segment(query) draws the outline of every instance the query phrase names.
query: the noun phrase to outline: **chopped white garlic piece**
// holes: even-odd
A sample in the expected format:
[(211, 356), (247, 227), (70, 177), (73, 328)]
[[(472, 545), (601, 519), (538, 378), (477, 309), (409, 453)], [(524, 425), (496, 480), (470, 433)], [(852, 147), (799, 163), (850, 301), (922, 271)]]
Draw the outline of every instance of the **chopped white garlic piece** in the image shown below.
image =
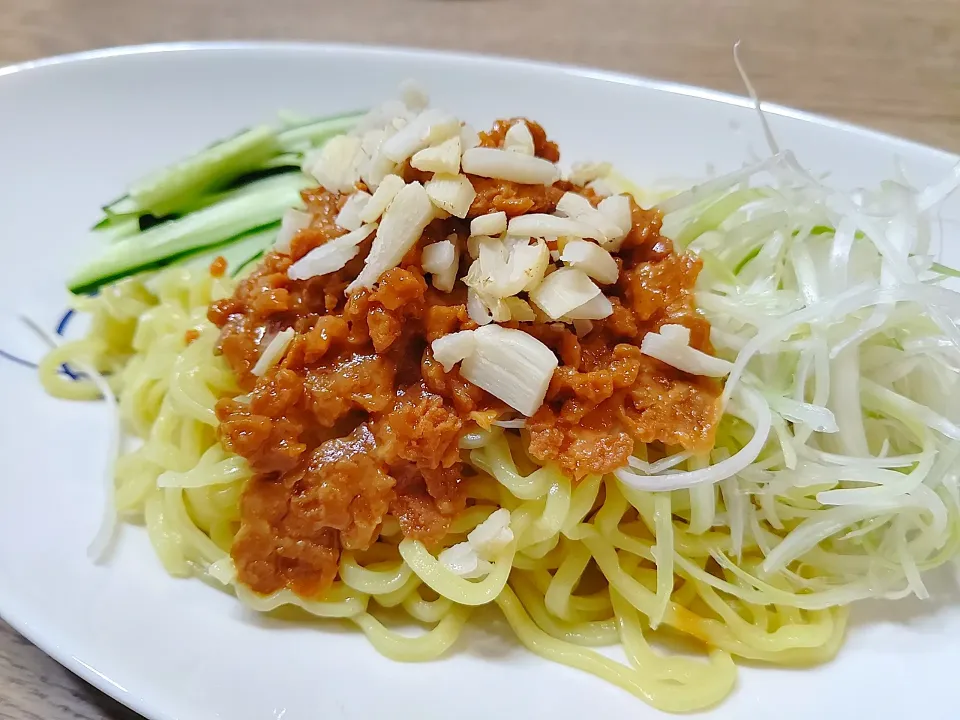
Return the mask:
[(517, 153), (533, 157), (535, 149), (533, 137), (526, 123), (521, 120), (510, 126), (505, 134), (503, 148), (508, 151)]
[(616, 282), (619, 276), (619, 269), (615, 260), (609, 252), (593, 242), (577, 239), (566, 243), (560, 256), (561, 260), (567, 265), (582, 270), (597, 282), (604, 284), (611, 284)]
[(479, 256), (479, 250), (481, 242), (485, 239), (486, 236), (472, 235), (467, 239), (467, 249), (469, 256), (473, 259), (477, 259)]
[(453, 137), (459, 137), (460, 131), (460, 121), (451, 115), (447, 115), (442, 121), (430, 125), (424, 137), (428, 145), (438, 145)]
[(549, 237), (568, 236), (578, 238), (600, 239), (604, 234), (596, 227), (578, 220), (549, 214), (532, 213), (511, 218), (507, 230), (508, 235), (545, 238)]
[(542, 240), (531, 246), (527, 242), (515, 243), (508, 247), (500, 239), (480, 237), (478, 241), (479, 245), (479, 259), (472, 265), (464, 282), (479, 291), (499, 298), (507, 298), (539, 284), (549, 263), (549, 250)]
[(443, 292), (451, 292), (455, 284), (459, 261), (459, 251), (456, 243), (448, 239), (424, 247), (421, 256), (421, 266), (424, 271), (432, 274), (432, 281), (435, 287)]
[(471, 320), (482, 326), (486, 325), (493, 321), (493, 317), (489, 308), (484, 302), (479, 293), (474, 288), (468, 288), (467, 297), (467, 312)]
[(480, 139), (476, 130), (470, 124), (463, 124), (460, 129), (461, 146), (464, 151), (476, 147), (480, 145)]
[(362, 226), (356, 230), (327, 242), (311, 251), (291, 265), (288, 269), (288, 277), (294, 280), (302, 280), (335, 272), (341, 269), (359, 253), (359, 246), (377, 227), (376, 223)]
[(519, 322), (534, 322), (537, 318), (532, 308), (526, 301), (516, 297), (508, 297), (503, 300), (510, 313), (510, 319)]
[(476, 195), (475, 190), (466, 175), (452, 175), (437, 173), (426, 185), (426, 191), (431, 201), (439, 208), (459, 218), (465, 218)]
[(601, 294), (600, 288), (582, 271), (574, 268), (565, 267), (547, 275), (539, 285), (529, 293), (531, 301), (539, 307), (553, 320), (559, 320), (574, 310)]
[(394, 134), (396, 129), (389, 125), (386, 129), (370, 131), (363, 135), (362, 148), (368, 159), (361, 164), (360, 172), (361, 180), (372, 190), (377, 190), (384, 178), (395, 171), (396, 164), (381, 152), (382, 143)]
[(421, 171), (456, 175), (460, 168), (461, 144), (460, 137), (457, 135), (444, 141), (439, 145), (426, 148), (417, 152), (411, 159), (411, 166)]
[(586, 186), (586, 188), (592, 191), (596, 195), (603, 198), (614, 195), (616, 192), (612, 185), (606, 179), (599, 179), (589, 182)]
[(621, 193), (620, 195), (612, 195), (606, 198), (599, 203), (598, 210), (602, 213), (619, 228), (621, 235), (621, 239), (629, 233), (633, 224), (630, 197)]
[(475, 527), (467, 536), (467, 540), (480, 558), (488, 560), (493, 559), (514, 540), (514, 535), (510, 527), (511, 517), (510, 511), (505, 508), (500, 508), (492, 513), (489, 517)]
[(473, 236), (498, 236), (507, 230), (507, 217), (505, 211), (499, 211), (479, 216), (472, 219), (470, 226), (470, 234)]
[(413, 120), (397, 131), (395, 135), (385, 140), (381, 146), (380, 151), (388, 158), (396, 163), (401, 163), (409, 158), (415, 153), (433, 143), (442, 141), (454, 133), (459, 132), (459, 121), (440, 109), (428, 109), (416, 116)]
[(605, 214), (594, 208), (588, 200), (581, 195), (573, 192), (566, 192), (561, 198), (556, 207), (557, 214), (568, 217), (597, 228), (601, 234), (597, 239), (599, 243), (605, 247), (617, 244), (625, 234), (616, 223), (612, 222)]
[(376, 129), (365, 132), (361, 137), (361, 147), (365, 154), (372, 157), (380, 148), (383, 141), (387, 136), (387, 131), (384, 129)]
[(474, 352), (462, 361), (460, 371), (465, 379), (490, 393), (519, 412), (529, 417), (535, 413), (542, 403), (558, 362), (556, 357), (546, 345), (523, 331), (504, 328), (497, 325), (486, 325), (474, 331), (475, 347)]
[(429, 106), (429, 96), (425, 89), (413, 79), (407, 79), (400, 83), (399, 89), (401, 100), (405, 106), (414, 112), (421, 112)]
[(312, 221), (312, 216), (308, 213), (297, 209), (291, 208), (286, 210), (282, 218), (280, 228), (274, 246), (274, 250), (284, 253), (289, 253), (293, 237), (301, 230), (309, 227)]
[(418, 241), (426, 227), (434, 216), (433, 206), (423, 186), (418, 181), (406, 185), (398, 192), (383, 215), (370, 251), (365, 261), (364, 267), (357, 277), (346, 289), (347, 295), (361, 287), (372, 288), (383, 273), (399, 264), (403, 257)]
[(474, 330), (465, 330), (442, 336), (431, 343), (431, 348), (434, 358), (443, 365), (444, 372), (449, 373), (456, 364), (471, 354), (475, 348)]
[(613, 312), (612, 303), (607, 297), (602, 294), (598, 294), (586, 302), (574, 309), (569, 311), (564, 315), (563, 319), (572, 321), (581, 320), (599, 320), (610, 316)]
[(391, 174), (384, 177), (369, 201), (360, 214), (360, 218), (365, 224), (377, 221), (387, 209), (397, 194), (405, 185), (403, 179), (396, 175)]
[(544, 159), (499, 149), (480, 147), (465, 150), (461, 162), (463, 172), (484, 177), (501, 179), (526, 184), (551, 185), (559, 179), (560, 173), (556, 165)]
[(593, 325), (592, 321), (584, 319), (574, 319), (573, 324), (577, 337), (583, 337), (589, 334), (593, 329)]
[(357, 122), (350, 134), (361, 135), (371, 130), (381, 130), (386, 126), (390, 126), (395, 119), (408, 119), (414, 117), (409, 108), (401, 100), (391, 99), (373, 108)]
[(294, 328), (288, 328), (277, 333), (270, 341), (265, 348), (251, 371), (255, 376), (262, 376), (270, 369), (279, 363), (296, 334)]
[(489, 573), (493, 566), (487, 561), (480, 559), (476, 551), (468, 541), (464, 541), (443, 550), (438, 556), (438, 561), (452, 573), (460, 577), (471, 579), (483, 577)]
[(733, 366), (730, 362), (712, 356), (695, 349), (689, 345), (690, 335), (689, 329), (682, 326), (668, 324), (662, 326), (658, 332), (647, 332), (641, 343), (641, 352), (687, 373), (712, 377), (723, 377), (729, 374)]
[(508, 322), (511, 318), (510, 311), (503, 299), (486, 293), (480, 292), (468, 286), (467, 301), (467, 309), (469, 318), (480, 325), (485, 325), (491, 322)]
[(357, 230), (364, 224), (360, 216), (371, 198), (370, 194), (364, 191), (357, 191), (349, 196), (340, 211), (336, 217), (335, 221), (338, 226), (349, 231)]
[(604, 162), (579, 162), (573, 164), (571, 171), (568, 177), (569, 181), (576, 185), (583, 186), (588, 183), (607, 176), (612, 170), (610, 163)]
[(360, 179), (360, 168), (365, 159), (360, 138), (348, 134), (332, 137), (323, 147), (319, 157), (306, 170), (326, 189), (331, 192), (349, 193), (355, 191), (355, 185)]

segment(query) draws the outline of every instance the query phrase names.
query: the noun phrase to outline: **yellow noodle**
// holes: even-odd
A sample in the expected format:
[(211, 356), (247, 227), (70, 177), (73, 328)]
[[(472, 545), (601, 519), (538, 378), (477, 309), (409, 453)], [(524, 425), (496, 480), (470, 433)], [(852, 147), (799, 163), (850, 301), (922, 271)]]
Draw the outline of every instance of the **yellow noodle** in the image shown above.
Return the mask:
[[(545, 658), (590, 672), (664, 710), (683, 712), (709, 707), (730, 693), (737, 677), (733, 657), (786, 665), (803, 665), (832, 659), (843, 638), (847, 611), (833, 606), (829, 588), (800, 563), (788, 571), (809, 584), (802, 593), (786, 575), (764, 576), (759, 571), (760, 549), (746, 544), (737, 563), (730, 534), (708, 526), (714, 510), (709, 497), (692, 498), (691, 493), (655, 494), (623, 487), (612, 477), (588, 476), (574, 484), (555, 467), (538, 467), (525, 450), (526, 434), (510, 436), (497, 428), (465, 441), (464, 456), (477, 472), (464, 483), (471, 505), (452, 522), (445, 546), (458, 542), (501, 506), (510, 511), (514, 541), (498, 555), (488, 575), (475, 581), (456, 576), (438, 560), (438, 551), (403, 536), (396, 518), (385, 518), (379, 540), (366, 552), (342, 552), (338, 580), (319, 598), (302, 598), (287, 589), (262, 597), (238, 581), (229, 552), (239, 526), (241, 493), (252, 472), (245, 460), (225, 451), (217, 440), (215, 402), (242, 393), (225, 361), (214, 353), (218, 331), (206, 319), (207, 304), (232, 292), (229, 279), (213, 279), (206, 272), (178, 268), (109, 285), (95, 298), (77, 298), (76, 308), (92, 314), (90, 335), (52, 351), (40, 365), (40, 378), (49, 393), (74, 400), (98, 397), (95, 385), (60, 373), (62, 363), (83, 361), (110, 377), (125, 428), (142, 442), (115, 464), (117, 512), (141, 518), (162, 566), (177, 577), (193, 574), (227, 585), (248, 608), (265, 613), (290, 604), (320, 618), (350, 618), (382, 654), (400, 661), (421, 661), (439, 657), (455, 643), (473, 606), (496, 603), (524, 646)], [(702, 644), (704, 660), (655, 652), (648, 641), (658, 622)], [(789, 529), (803, 518), (816, 487), (775, 509)], [(412, 636), (389, 628), (372, 614), (381, 608), (431, 628)], [(630, 665), (618, 663), (587, 648), (619, 643)], [(843, 560), (819, 548), (825, 566)], [(188, 345), (186, 331), (199, 333)]]

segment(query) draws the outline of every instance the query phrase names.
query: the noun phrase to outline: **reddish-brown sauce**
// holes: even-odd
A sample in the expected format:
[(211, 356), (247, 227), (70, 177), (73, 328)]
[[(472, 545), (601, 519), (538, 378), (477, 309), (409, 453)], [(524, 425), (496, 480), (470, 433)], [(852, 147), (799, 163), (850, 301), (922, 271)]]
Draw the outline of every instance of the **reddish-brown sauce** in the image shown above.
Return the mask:
[(209, 270), (212, 277), (222, 277), (226, 271), (228, 263), (223, 256), (218, 256), (210, 263)]
[[(421, 248), (453, 234), (464, 245), (469, 223), (455, 218), (433, 221), (399, 267), (384, 273), (375, 291), (343, 292), (360, 270), (371, 240), (341, 272), (297, 282), (287, 277), (288, 266), (314, 248), (343, 233), (333, 221), (344, 199), (319, 188), (302, 193), (313, 223), (294, 238), (289, 255), (273, 253), (226, 298), (211, 305), (208, 316), (221, 330), (218, 347), (249, 397), (218, 402), (219, 434), (224, 447), (245, 457), (255, 472), (241, 496), (241, 524), (232, 549), (240, 580), (257, 592), (268, 593), (287, 587), (304, 596), (316, 596), (334, 580), (341, 550), (365, 550), (377, 539), (384, 517), (395, 516), (404, 535), (431, 543), (443, 537), (451, 520), (465, 507), (459, 439), (468, 425), (486, 424), (507, 407), (462, 378), (456, 368), (447, 374), (431, 355), (429, 343), (444, 334), (477, 327), (467, 316), (464, 285), (447, 294), (431, 288), (418, 266)], [(581, 339), (562, 323), (509, 323), (541, 339), (561, 361), (542, 407), (528, 422), (530, 454), (543, 463), (556, 463), (573, 477), (607, 472), (625, 464), (636, 441), (675, 444), (691, 449), (710, 448), (716, 423), (718, 387), (712, 381), (690, 376), (639, 353), (642, 336), (668, 322), (688, 326), (694, 347), (710, 352), (709, 327), (693, 306), (692, 289), (701, 265), (694, 257), (674, 254), (670, 240), (660, 237), (660, 215), (633, 206), (633, 227), (617, 257), (622, 269), (617, 285), (603, 288), (614, 304), (614, 313)], [(508, 215), (552, 211), (569, 184), (542, 187), (471, 177), (478, 194), (468, 217), (503, 209)], [(259, 379), (250, 373), (265, 345), (285, 327), (297, 331), (282, 362)], [(524, 120), (532, 132), (537, 154), (556, 162), (560, 154), (538, 124)], [(483, 145), (499, 147), (512, 121), (500, 121), (480, 138)]]

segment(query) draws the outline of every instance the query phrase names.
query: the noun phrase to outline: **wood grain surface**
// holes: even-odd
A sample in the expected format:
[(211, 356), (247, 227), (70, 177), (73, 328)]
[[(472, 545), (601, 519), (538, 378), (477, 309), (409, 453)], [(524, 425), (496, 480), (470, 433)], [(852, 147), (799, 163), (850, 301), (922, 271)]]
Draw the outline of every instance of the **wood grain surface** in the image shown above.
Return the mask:
[[(376, 43), (466, 50), (574, 63), (669, 79), (743, 94), (730, 56), (734, 41), (744, 40), (743, 56), (761, 95), (766, 99), (856, 122), (958, 152), (960, 141), (960, 0), (583, 0), (269, 0), (0, 0), (0, 64), (105, 46), (179, 40), (261, 38)], [(0, 720), (120, 719), (137, 717), (71, 675), (0, 621)]]

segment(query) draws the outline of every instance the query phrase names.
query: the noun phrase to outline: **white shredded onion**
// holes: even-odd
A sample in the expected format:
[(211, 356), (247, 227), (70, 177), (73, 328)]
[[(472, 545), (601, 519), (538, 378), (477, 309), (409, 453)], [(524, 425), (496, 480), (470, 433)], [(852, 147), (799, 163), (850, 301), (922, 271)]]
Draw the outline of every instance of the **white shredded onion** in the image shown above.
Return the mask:
[(658, 332), (647, 332), (641, 342), (641, 352), (690, 374), (714, 377), (723, 377), (729, 374), (733, 366), (730, 362), (707, 354), (689, 346), (690, 333), (687, 328), (677, 325), (663, 325)]

